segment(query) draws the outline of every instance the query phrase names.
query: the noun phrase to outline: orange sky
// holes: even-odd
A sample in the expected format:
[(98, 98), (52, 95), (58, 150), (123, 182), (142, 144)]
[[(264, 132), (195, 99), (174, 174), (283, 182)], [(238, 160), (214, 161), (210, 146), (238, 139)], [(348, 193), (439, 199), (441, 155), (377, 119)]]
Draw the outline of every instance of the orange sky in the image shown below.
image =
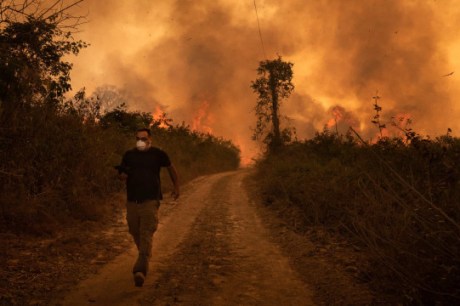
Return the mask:
[[(460, 122), (457, 118), (460, 111), (456, 98), (460, 91), (460, 38), (457, 33), (460, 25), (460, 4), (454, 0), (356, 0), (350, 1), (258, 0), (257, 4), (267, 57), (273, 60), (278, 54), (293, 63), (295, 91), (289, 100), (283, 102), (282, 113), (291, 118), (300, 138), (310, 137), (333, 118), (333, 109), (343, 111), (348, 119), (338, 123), (339, 130), (345, 134), (348, 124), (355, 124), (367, 138), (379, 132), (369, 123), (373, 115), (372, 98), (378, 90), (384, 121), (397, 114), (411, 114), (416, 130), (424, 134), (437, 135), (444, 133), (449, 127), (459, 134)], [(124, 92), (132, 109), (154, 112), (159, 106), (178, 123), (184, 121), (199, 127), (198, 117), (205, 129), (211, 129), (215, 135), (231, 139), (242, 146), (244, 158), (248, 159), (257, 154), (259, 146), (250, 140), (256, 119), (253, 110), (257, 97), (248, 86), (256, 77), (256, 69), (263, 55), (258, 32), (253, 0), (239, 1), (230, 0), (132, 1), (123, 0), (103, 1), (87, 0), (80, 9), (89, 12), (88, 21), (76, 36), (90, 43), (90, 47), (73, 59), (72, 83), (75, 90), (86, 87), (88, 94), (102, 86), (114, 86)]]

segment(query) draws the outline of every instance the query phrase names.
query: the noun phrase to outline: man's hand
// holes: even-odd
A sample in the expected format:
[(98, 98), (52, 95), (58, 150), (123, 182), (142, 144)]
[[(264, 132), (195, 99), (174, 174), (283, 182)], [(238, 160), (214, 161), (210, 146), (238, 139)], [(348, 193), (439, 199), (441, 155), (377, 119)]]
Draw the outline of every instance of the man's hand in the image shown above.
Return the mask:
[(176, 200), (180, 197), (180, 193), (179, 190), (174, 190), (173, 192), (172, 190), (171, 197), (175, 200)]
[(174, 186), (174, 190), (171, 194), (171, 195), (175, 201), (176, 200), (178, 199), (180, 195), (179, 184), (178, 176), (175, 168), (172, 164), (171, 166), (167, 167), (169, 173)]
[(174, 201), (178, 199), (180, 195), (180, 194), (174, 191), (172, 192), (171, 193), (171, 197), (172, 197)]
[(119, 180), (124, 181), (128, 180), (127, 179), (126, 169), (125, 167), (121, 165), (118, 165), (113, 167), (118, 171), (118, 176)]

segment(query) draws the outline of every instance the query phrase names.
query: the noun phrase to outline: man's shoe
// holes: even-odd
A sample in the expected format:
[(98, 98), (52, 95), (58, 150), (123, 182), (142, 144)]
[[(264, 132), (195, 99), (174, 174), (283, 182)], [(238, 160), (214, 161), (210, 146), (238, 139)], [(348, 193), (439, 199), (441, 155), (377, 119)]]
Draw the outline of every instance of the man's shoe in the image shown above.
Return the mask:
[(141, 272), (137, 272), (134, 274), (134, 278), (135, 286), (138, 287), (142, 287), (144, 282), (145, 278), (144, 274)]

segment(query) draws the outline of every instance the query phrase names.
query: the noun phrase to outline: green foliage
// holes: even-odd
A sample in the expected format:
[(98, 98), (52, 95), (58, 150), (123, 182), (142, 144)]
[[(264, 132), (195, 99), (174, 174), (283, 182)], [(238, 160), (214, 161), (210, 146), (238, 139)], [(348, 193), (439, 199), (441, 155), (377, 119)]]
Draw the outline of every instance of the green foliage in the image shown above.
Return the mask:
[(252, 82), (251, 89), (258, 94), (258, 100), (255, 109), (257, 120), (256, 126), (253, 137), (254, 140), (262, 139), (264, 143), (268, 145), (269, 149), (274, 150), (283, 144), (286, 140), (290, 139), (290, 129), (280, 130), (280, 118), (279, 111), (282, 99), (288, 98), (295, 87), (291, 82), (293, 75), (292, 68), (293, 64), (289, 62), (284, 62), (280, 56), (275, 60), (268, 60), (260, 62), (257, 72), (259, 76), (256, 80)]
[(285, 212), (294, 209), (296, 218), (293, 222), (300, 229), (313, 226), (324, 227), (346, 237), (360, 248), (364, 248), (369, 256), (368, 274), (360, 276), (380, 291), (398, 293), (407, 303), (430, 304), (456, 304), (460, 298), (458, 290), (460, 262), (460, 139), (447, 135), (432, 140), (415, 137), (409, 142), (399, 138), (383, 138), (373, 145), (364, 145), (349, 135), (344, 138), (326, 130), (309, 140), (287, 146), (276, 154), (271, 154), (257, 164), (257, 177), (265, 203)]

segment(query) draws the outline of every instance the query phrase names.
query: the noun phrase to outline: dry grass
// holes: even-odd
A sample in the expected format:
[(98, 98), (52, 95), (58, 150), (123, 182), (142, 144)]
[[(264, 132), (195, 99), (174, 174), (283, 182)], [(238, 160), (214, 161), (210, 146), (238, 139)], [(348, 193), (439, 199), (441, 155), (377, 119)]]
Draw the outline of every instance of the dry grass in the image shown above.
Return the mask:
[(460, 232), (459, 228), (460, 210), (459, 184), (460, 180), (460, 140), (449, 136), (442, 137), (434, 140), (415, 139), (408, 145), (397, 139), (385, 139), (371, 146), (362, 145), (349, 138), (339, 137), (326, 131), (308, 141), (291, 145), (277, 155), (268, 156), (258, 164), (258, 173), (256, 177), (260, 184), (266, 203), (280, 207), (298, 207), (296, 217), (289, 217), (299, 230), (315, 227), (323, 227), (345, 237), (358, 248), (363, 248), (368, 255), (370, 264), (363, 273), (364, 278), (381, 294), (393, 295), (399, 301), (409, 304), (446, 304), (458, 303), (460, 298)]
[[(113, 167), (119, 164), (124, 152), (134, 146), (134, 134), (137, 128), (146, 126), (153, 118), (141, 113), (117, 109), (119, 117), (101, 117), (99, 121), (95, 120), (93, 106), (89, 103), (81, 103), (77, 105), (67, 105), (61, 109), (52, 108), (36, 105), (22, 111), (22, 123), (17, 126), (5, 126), (0, 124), (0, 232), (26, 233), (35, 235), (54, 234), (65, 224), (83, 220), (98, 221), (112, 214), (113, 208), (109, 203), (101, 205), (111, 195), (122, 190), (124, 186)], [(160, 146), (167, 151), (179, 171), (183, 183), (197, 176), (215, 172), (236, 169), (239, 165), (239, 150), (230, 142), (208, 135), (192, 132), (187, 126), (171, 126), (167, 129), (160, 129), (155, 123), (152, 128), (156, 146)]]

